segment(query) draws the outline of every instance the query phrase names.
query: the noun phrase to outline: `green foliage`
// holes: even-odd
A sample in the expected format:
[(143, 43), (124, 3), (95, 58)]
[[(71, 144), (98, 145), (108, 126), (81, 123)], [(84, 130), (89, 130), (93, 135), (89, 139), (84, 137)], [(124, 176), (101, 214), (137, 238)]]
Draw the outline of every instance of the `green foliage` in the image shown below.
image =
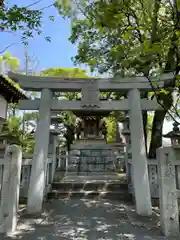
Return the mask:
[(107, 130), (107, 142), (109, 143), (113, 143), (111, 142), (115, 141), (116, 137), (116, 118), (114, 117), (110, 117), (112, 116), (106, 118)]
[[(60, 1), (56, 6), (59, 10), (60, 14), (70, 19), (72, 27), (70, 38), (71, 43), (78, 45), (78, 52), (74, 59), (75, 64), (88, 64), (93, 72), (94, 69), (100, 73), (105, 73), (118, 76), (135, 75), (145, 76), (149, 79), (150, 76), (159, 76), (162, 72), (175, 71), (176, 75), (180, 70), (179, 62), (180, 58), (180, 42), (179, 25), (180, 19), (179, 0), (171, 1), (163, 1), (149, 0), (145, 1), (139, 0), (127, 0), (99, 1), (85, 0), (87, 1), (76, 0), (72, 1), (66, 0), (64, 5), (64, 1)], [(176, 117), (180, 118), (177, 110), (178, 104), (173, 107), (172, 94), (175, 88), (179, 88), (179, 84), (175, 84), (178, 80), (173, 79), (173, 81), (169, 81), (165, 83), (165, 90), (157, 90), (157, 85), (152, 87), (153, 97), (157, 98), (158, 102), (165, 110), (161, 112), (156, 111), (153, 123), (154, 129), (152, 141), (152, 146), (149, 151), (154, 152), (151, 156), (155, 156), (156, 150), (161, 144), (162, 133), (160, 128), (167, 113), (172, 117), (172, 107)], [(161, 118), (158, 116), (162, 114)]]
[(153, 115), (148, 114), (147, 123), (147, 129), (150, 134), (152, 130), (153, 116)]
[[(35, 140), (34, 131), (31, 131), (36, 129), (36, 123), (38, 116), (39, 115), (35, 112), (22, 114), (24, 115), (22, 116), (19, 115), (19, 111), (18, 104), (12, 104), (12, 103), (8, 105), (7, 121), (3, 127), (3, 128), (0, 135), (1, 139), (6, 139), (11, 142), (13, 141), (13, 142), (22, 146), (23, 152), (24, 153), (29, 153), (29, 154), (33, 153), (34, 149)], [(0, 62), (2, 65), (4, 71), (12, 70), (15, 71), (19, 66), (19, 59), (12, 57), (11, 53), (9, 52), (5, 52), (0, 58)], [(19, 85), (15, 83), (10, 79), (6, 77), (9, 82), (19, 88)]]
[(12, 56), (10, 52), (5, 52), (4, 54), (0, 56), (0, 71), (4, 71), (4, 70), (8, 71), (9, 70), (13, 70), (17, 69), (20, 65), (20, 63), (19, 59)]
[[(0, 8), (0, 31), (3, 32), (20, 32), (21, 34), (21, 39), (24, 44), (28, 44), (27, 43), (28, 38), (33, 38), (34, 35), (37, 34), (39, 35), (43, 33), (42, 31), (42, 27), (43, 9), (37, 10), (39, 9), (32, 9), (32, 5), (33, 6), (37, 4), (31, 4), (24, 7), (21, 7), (15, 4), (10, 7), (9, 7), (7, 2), (5, 2), (4, 6)], [(54, 20), (54, 16), (50, 16), (50, 21)], [(50, 41), (50, 37), (45, 37), (46, 41)]]
[[(73, 43), (78, 43), (78, 54), (74, 59), (75, 63), (84, 63), (89, 65), (93, 70), (96, 69), (101, 73), (107, 72), (114, 73), (120, 72), (124, 70), (128, 70), (135, 74), (139, 74), (157, 71), (162, 68), (167, 60), (167, 56), (170, 48), (173, 34), (173, 24), (172, 17), (173, 11), (168, 2), (159, 2), (157, 7), (154, 0), (149, 0), (142, 3), (142, 0), (116, 1), (94, 1), (88, 0), (84, 1), (78, 0), (72, 2), (67, 0), (65, 1), (58, 1), (60, 5), (56, 5), (59, 10), (60, 14), (71, 18), (72, 22), (72, 32), (69, 40)], [(157, 12), (155, 12), (155, 8), (157, 8)]]
[[(12, 141), (17, 144), (22, 146), (23, 152), (23, 153), (27, 153), (29, 154), (33, 153), (34, 149), (35, 139), (34, 133), (31, 133), (30, 126), (26, 121), (25, 123), (25, 118), (23, 117), (10, 115), (7, 120), (6, 124), (2, 128), (0, 136), (6, 136), (5, 138), (9, 141), (7, 142), (12, 142)], [(35, 123), (34, 126), (35, 128)]]
[[(40, 75), (45, 76), (49, 76), (58, 77), (66, 79), (81, 78), (89, 78), (87, 74), (87, 70), (85, 70), (78, 68), (48, 68), (41, 72)], [(80, 94), (76, 92), (70, 92), (66, 93), (60, 93), (56, 94), (57, 98), (62, 97), (68, 100), (73, 100), (80, 97)]]
[(65, 78), (88, 78), (87, 74), (87, 70), (79, 69), (81, 68), (50, 68), (43, 70), (41, 73), (41, 75), (45, 76), (49, 76)]

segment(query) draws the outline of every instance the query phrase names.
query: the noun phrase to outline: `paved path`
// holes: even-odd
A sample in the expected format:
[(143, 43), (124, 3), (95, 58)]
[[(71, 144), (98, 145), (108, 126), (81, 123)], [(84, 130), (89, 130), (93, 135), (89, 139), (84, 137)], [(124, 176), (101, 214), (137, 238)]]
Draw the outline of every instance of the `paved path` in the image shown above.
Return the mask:
[[(133, 207), (126, 204), (120, 203), (115, 201), (105, 200), (75, 199), (71, 200), (53, 200), (45, 204), (43, 213), (38, 216), (29, 216), (23, 213), (19, 222), (18, 230), (13, 239), (29, 240), (87, 240), (117, 240), (123, 239), (146, 240), (162, 240), (166, 239), (161, 235), (158, 223), (157, 211), (156, 210), (151, 218), (141, 217), (141, 218), (136, 215)], [(0, 240), (11, 239), (11, 237), (6, 237), (0, 236)]]

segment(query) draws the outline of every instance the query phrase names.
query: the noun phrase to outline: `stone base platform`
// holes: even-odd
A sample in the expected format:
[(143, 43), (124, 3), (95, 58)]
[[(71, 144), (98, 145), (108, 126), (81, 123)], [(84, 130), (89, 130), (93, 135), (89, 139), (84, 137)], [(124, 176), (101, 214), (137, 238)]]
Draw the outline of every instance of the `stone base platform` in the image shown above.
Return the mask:
[(61, 182), (83, 182), (81, 183), (90, 182), (121, 182), (125, 183), (127, 182), (126, 178), (126, 174), (119, 174), (119, 175), (115, 173), (108, 174), (104, 175), (106, 174), (93, 173), (92, 171), (92, 174), (87, 176), (83, 175), (81, 175), (77, 176), (76, 173), (69, 173), (65, 175)]
[(85, 143), (80, 143), (79, 140), (74, 144), (72, 145), (70, 154), (68, 159), (67, 172), (70, 173), (76, 173), (76, 175), (83, 175), (81, 176), (88, 175), (103, 174), (108, 174), (115, 171), (115, 167), (114, 162), (115, 157), (112, 150), (112, 147), (107, 144), (104, 140), (89, 140)]
[(108, 145), (104, 139), (79, 139), (78, 141), (77, 139), (75, 143), (71, 145), (71, 149), (73, 150), (84, 149), (94, 149), (99, 148), (104, 149), (109, 148), (109, 143)]

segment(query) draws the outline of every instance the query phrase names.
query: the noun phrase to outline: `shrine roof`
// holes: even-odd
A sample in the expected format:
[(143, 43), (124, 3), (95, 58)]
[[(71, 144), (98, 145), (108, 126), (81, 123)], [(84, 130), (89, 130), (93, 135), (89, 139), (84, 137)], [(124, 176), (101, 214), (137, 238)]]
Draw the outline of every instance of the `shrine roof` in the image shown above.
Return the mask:
[(2, 73), (0, 73), (0, 95), (4, 97), (8, 103), (15, 103), (19, 101), (19, 100), (28, 99), (24, 92), (23, 91), (19, 86), (20, 85), (16, 83), (4, 74)]

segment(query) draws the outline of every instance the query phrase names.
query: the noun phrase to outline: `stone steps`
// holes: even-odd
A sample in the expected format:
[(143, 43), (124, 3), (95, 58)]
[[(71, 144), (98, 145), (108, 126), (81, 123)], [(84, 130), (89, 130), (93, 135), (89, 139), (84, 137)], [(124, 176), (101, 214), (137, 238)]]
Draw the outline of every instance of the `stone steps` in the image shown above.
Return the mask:
[(114, 200), (118, 200), (131, 202), (132, 200), (132, 195), (127, 192), (120, 190), (122, 191), (90, 191), (80, 190), (74, 191), (76, 190), (70, 191), (72, 190), (67, 191), (61, 190), (52, 190), (51, 193), (48, 194), (47, 198), (50, 199), (56, 199), (73, 198), (97, 198), (97, 197)]
[(81, 182), (77, 183), (69, 182), (53, 182), (52, 187), (53, 190), (58, 190), (58, 189), (67, 191), (68, 190), (82, 191), (80, 190), (88, 191), (115, 191), (124, 190), (128, 190), (128, 185), (123, 183), (113, 182), (115, 183), (109, 182), (111, 183), (106, 182), (94, 181), (95, 182), (92, 181), (88, 182)]
[(59, 167), (58, 169), (56, 169), (54, 177), (54, 181), (56, 182), (60, 182), (64, 176), (65, 172), (66, 171), (61, 170)]
[(119, 176), (116, 175), (118, 174), (110, 174), (112, 175), (107, 175), (99, 176), (101, 175), (85, 176), (69, 175), (65, 175), (61, 181), (57, 181), (55, 180), (52, 184), (52, 189), (51, 193), (48, 194), (48, 199), (57, 198), (67, 198), (71, 197), (84, 198), (92, 198), (99, 197), (104, 198), (121, 200), (128, 201), (132, 201), (132, 197), (130, 193), (128, 191), (128, 184), (125, 175)]

